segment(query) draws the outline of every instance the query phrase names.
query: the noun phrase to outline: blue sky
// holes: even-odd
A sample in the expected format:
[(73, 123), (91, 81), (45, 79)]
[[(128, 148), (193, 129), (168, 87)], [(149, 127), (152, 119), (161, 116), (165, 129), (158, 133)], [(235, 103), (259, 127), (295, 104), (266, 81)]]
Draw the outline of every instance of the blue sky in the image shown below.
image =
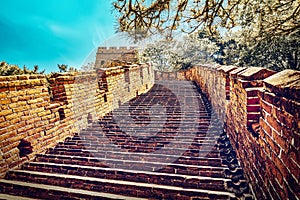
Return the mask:
[(40, 69), (46, 69), (47, 72), (53, 71), (57, 71), (57, 64), (68, 64), (69, 66), (80, 67), (90, 52), (114, 34), (115, 31), (116, 21), (112, 12), (111, 0), (0, 0), (1, 9), (0, 16), (0, 61), (5, 61), (11, 64), (16, 64), (22, 67), (25, 65), (32, 69), (35, 64), (39, 65)]

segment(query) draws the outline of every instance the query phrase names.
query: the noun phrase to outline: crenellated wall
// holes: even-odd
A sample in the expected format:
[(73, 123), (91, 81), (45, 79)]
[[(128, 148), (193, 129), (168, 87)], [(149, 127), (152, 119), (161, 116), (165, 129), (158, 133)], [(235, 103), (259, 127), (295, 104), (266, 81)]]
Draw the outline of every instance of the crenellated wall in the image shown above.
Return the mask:
[(95, 69), (107, 67), (108, 62), (114, 60), (119, 60), (125, 62), (135, 63), (137, 62), (137, 58), (136, 53), (137, 47), (135, 46), (128, 47), (125, 46), (121, 47), (98, 47), (98, 49), (96, 54)]
[(206, 95), (209, 99), (220, 119), (224, 119), (225, 129), (239, 157), (240, 164), (243, 168), (255, 194), (257, 199), (300, 199), (300, 153), (299, 155), (300, 145), (300, 71), (286, 70), (277, 73), (271, 70), (256, 67), (246, 68), (231, 66), (223, 66), (199, 65), (185, 71), (175, 72), (155, 72), (155, 80), (162, 80), (171, 79), (183, 80), (185, 79), (195, 81)]
[(42, 75), (27, 75), (0, 77), (0, 176), (3, 176), (8, 169), (18, 167), (27, 160), (33, 158), (35, 154), (44, 152), (49, 148), (87, 126), (91, 122), (111, 111), (119, 105), (150, 89), (154, 83), (154, 73), (156, 80), (191, 80), (196, 82), (211, 102), (220, 120), (224, 121), (226, 131), (236, 152), (257, 199), (295, 199), (300, 197), (300, 159), (299, 155), (300, 133), (300, 71), (286, 70), (277, 73), (267, 69), (254, 67), (250, 68), (243, 68), (232, 66), (221, 66), (199, 65), (185, 71), (175, 72), (154, 72), (151, 66), (147, 64), (132, 65), (109, 68), (101, 68), (94, 72), (84, 73), (71, 73), (57, 74), (48, 79)]
[(93, 121), (118, 107), (120, 103), (124, 103), (137, 95), (148, 91), (154, 83), (154, 75), (151, 65), (145, 64), (137, 65), (123, 66), (111, 68), (99, 69), (95, 72), (83, 73), (70, 73), (54, 74), (48, 81), (44, 75), (28, 75), (0, 77), (0, 177), (4, 176), (5, 172), (9, 169), (18, 167), (27, 160), (33, 158), (35, 154), (45, 152), (48, 148), (53, 147), (59, 142), (79, 131)]

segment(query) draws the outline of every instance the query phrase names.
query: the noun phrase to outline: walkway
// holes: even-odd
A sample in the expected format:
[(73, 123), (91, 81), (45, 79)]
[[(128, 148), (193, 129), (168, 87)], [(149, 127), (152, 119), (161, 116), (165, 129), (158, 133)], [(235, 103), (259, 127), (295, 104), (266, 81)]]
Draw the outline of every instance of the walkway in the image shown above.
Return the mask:
[(222, 124), (218, 121), (212, 110), (210, 105), (193, 84), (187, 81), (162, 81), (156, 83), (147, 94), (143, 94), (118, 108), (73, 137), (66, 140), (44, 154), (38, 156), (32, 161), (25, 164), (18, 170), (10, 170), (4, 179), (0, 180), (0, 199), (195, 199), (252, 199), (249, 188), (227, 137), (223, 132)]

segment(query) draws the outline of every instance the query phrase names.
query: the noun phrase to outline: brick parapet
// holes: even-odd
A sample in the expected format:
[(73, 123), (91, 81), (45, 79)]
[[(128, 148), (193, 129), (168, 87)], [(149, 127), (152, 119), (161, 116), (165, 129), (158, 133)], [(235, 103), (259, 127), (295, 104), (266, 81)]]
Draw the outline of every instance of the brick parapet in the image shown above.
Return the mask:
[[(68, 73), (56, 74), (51, 77), (48, 82), (45, 76), (41, 75), (29, 75), (0, 77), (0, 104), (1, 108), (0, 115), (0, 176), (3, 177), (6, 171), (11, 168), (16, 168), (29, 159), (34, 158), (35, 154), (45, 152), (48, 148), (53, 147), (59, 142), (72, 135), (88, 125), (92, 120), (96, 120), (100, 117), (111, 111), (121, 103), (129, 100), (137, 95), (145, 92), (151, 88), (154, 83), (154, 77), (152, 67), (146, 64), (130, 67), (129, 74), (131, 80), (129, 84), (125, 82), (125, 71), (123, 66), (118, 67), (101, 71), (86, 73)], [(28, 147), (32, 151), (23, 156), (20, 155), (21, 149), (18, 147), (22, 139), (31, 143)], [(104, 91), (100, 84), (103, 80), (107, 82), (107, 87)], [(143, 77), (139, 75), (142, 68), (143, 73)]]
[(300, 196), (299, 192), (300, 168), (299, 164), (300, 162), (299, 154), (300, 146), (300, 129), (299, 116), (300, 104), (299, 100), (300, 86), (300, 71), (285, 70), (263, 80), (264, 88), (259, 94), (261, 101), (261, 111), (259, 139), (260, 148), (265, 150), (261, 152), (261, 156), (266, 160), (268, 164), (266, 168), (266, 177), (264, 181), (265, 187), (269, 186), (268, 191), (269, 193), (273, 193), (282, 198), (286, 196), (290, 199), (294, 199), (295, 196)]

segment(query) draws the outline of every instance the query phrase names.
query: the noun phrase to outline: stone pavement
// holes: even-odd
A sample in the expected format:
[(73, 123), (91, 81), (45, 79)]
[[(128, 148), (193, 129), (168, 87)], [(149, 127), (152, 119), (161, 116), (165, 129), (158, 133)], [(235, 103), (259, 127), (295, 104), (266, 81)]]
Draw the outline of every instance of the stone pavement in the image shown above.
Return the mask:
[(225, 133), (210, 104), (193, 83), (186, 81), (158, 81), (148, 93), (140, 95), (90, 125), (79, 133), (59, 144), (44, 154), (37, 155), (34, 160), (24, 164), (21, 169), (9, 171), (4, 179), (0, 180), (0, 199), (196, 199), (253, 199), (250, 189), (236, 158), (236, 155)]

